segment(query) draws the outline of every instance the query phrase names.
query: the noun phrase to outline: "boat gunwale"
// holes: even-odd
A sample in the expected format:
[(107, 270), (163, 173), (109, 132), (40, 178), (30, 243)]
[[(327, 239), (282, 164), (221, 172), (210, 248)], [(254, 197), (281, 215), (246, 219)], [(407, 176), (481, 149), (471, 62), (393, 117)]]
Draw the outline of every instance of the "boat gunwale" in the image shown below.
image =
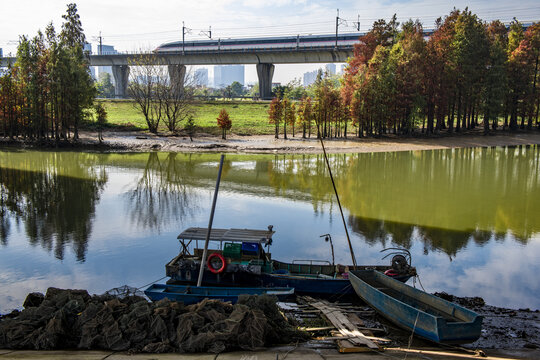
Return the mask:
[[(193, 290), (194, 289), (201, 289), (221, 291), (229, 288), (225, 287), (212, 287), (206, 286), (200, 287), (189, 285), (160, 284), (159, 284), (153, 284), (143, 291), (146, 293), (146, 291), (152, 291), (156, 293), (169, 294), (187, 295), (202, 296), (219, 296), (210, 294), (211, 295), (192, 293), (182, 293), (178, 292), (166, 291), (170, 288), (185, 288), (189, 287)], [(261, 294), (276, 295), (292, 295), (295, 293), (295, 289), (291, 287), (267, 287), (269, 288), (261, 287), (230, 287), (237, 294), (226, 294), (222, 296), (237, 296), (245, 294), (248, 295), (259, 295), (259, 294), (247, 293), (241, 293), (242, 290), (251, 289), (263, 290)]]

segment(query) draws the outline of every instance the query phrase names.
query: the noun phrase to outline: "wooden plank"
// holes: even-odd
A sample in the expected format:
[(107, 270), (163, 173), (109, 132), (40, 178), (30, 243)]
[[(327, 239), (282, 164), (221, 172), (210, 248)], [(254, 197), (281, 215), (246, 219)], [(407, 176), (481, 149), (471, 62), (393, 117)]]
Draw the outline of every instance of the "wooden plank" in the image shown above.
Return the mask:
[(366, 338), (366, 336), (359, 331), (356, 327), (339, 309), (331, 307), (320, 301), (310, 304), (314, 307), (322, 311), (323, 313), (328, 319), (338, 330), (342, 335), (349, 337), (348, 341), (354, 345), (364, 345), (372, 349), (380, 350), (380, 347), (372, 341)]
[[(318, 337), (314, 339), (321, 340), (348, 340), (354, 337), (347, 337), (336, 331), (331, 331), (332, 336), (328, 337)], [(392, 340), (385, 338), (378, 337), (372, 336), (366, 336), (367, 339), (380, 342), (384, 342), (387, 343), (392, 341)]]
[(314, 332), (319, 331), (323, 331), (332, 330), (336, 328), (333, 326), (328, 326), (326, 327), (313, 327), (309, 328), (305, 327), (301, 327), (299, 328), (300, 330), (310, 332), (308, 331)]
[(338, 351), (341, 353), (356, 353), (373, 351), (373, 349), (371, 349), (365, 346), (356, 346), (353, 344), (348, 340), (337, 340), (338, 347)]

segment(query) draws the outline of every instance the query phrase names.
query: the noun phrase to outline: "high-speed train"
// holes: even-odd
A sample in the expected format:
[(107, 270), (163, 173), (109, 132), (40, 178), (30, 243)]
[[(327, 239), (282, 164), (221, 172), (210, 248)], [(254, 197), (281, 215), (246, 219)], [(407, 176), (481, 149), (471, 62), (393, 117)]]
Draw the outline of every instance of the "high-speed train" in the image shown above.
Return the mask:
[[(307, 49), (317, 47), (327, 47), (336, 45), (336, 36), (331, 34), (329, 35), (318, 35), (296, 36), (253, 38), (227, 39), (191, 41), (193, 40), (183, 42), (179, 41), (163, 44), (153, 50), (158, 53), (189, 51), (205, 51), (267, 49)], [(359, 38), (364, 33), (349, 33), (338, 35), (337, 40), (338, 46), (351, 46), (355, 43), (359, 43)]]

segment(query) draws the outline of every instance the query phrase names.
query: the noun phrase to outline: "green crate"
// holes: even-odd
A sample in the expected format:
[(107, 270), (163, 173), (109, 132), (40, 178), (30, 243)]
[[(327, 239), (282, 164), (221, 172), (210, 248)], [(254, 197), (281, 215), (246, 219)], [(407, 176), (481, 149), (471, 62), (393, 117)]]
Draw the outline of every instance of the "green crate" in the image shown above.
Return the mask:
[(226, 257), (236, 259), (241, 258), (242, 255), (241, 250), (241, 244), (239, 243), (225, 243), (224, 246), (223, 252), (223, 256)]

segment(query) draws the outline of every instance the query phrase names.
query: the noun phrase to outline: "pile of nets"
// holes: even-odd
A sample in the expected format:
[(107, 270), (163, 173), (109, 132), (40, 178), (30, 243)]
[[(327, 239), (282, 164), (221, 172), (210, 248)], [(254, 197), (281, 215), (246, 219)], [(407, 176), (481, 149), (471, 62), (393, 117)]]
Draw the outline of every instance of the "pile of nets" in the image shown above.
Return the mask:
[(218, 353), (236, 349), (253, 350), (274, 344), (291, 342), (305, 339), (305, 335), (295, 329), (279, 311), (275, 297), (241, 295), (236, 305), (207, 299), (198, 304), (188, 306), (165, 299), (152, 304), (140, 296), (117, 297), (109, 294), (91, 296), (84, 290), (68, 290), (49, 288), (45, 294), (31, 293), (26, 298), (23, 311), (15, 311), (0, 318), (0, 348), (48, 350), (57, 349), (97, 349), (138, 352), (207, 352)]

